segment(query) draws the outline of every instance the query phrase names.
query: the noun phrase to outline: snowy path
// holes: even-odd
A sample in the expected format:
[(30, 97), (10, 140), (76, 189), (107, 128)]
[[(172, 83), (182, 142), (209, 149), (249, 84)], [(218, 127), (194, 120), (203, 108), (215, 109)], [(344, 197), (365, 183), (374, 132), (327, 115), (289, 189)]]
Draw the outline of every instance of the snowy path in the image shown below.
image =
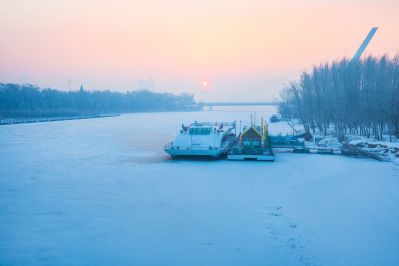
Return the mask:
[[(398, 265), (399, 222), (399, 172), (395, 165), (371, 160), (306, 154), (277, 154), (276, 163), (213, 161), (170, 161), (160, 150), (184, 119), (195, 119), (215, 114), (200, 113), (154, 114), (138, 114), (102, 119), (5, 126), (0, 127), (0, 265)], [(247, 114), (243, 113), (219, 112), (220, 120)], [(159, 120), (158, 125), (137, 125), (150, 120)]]

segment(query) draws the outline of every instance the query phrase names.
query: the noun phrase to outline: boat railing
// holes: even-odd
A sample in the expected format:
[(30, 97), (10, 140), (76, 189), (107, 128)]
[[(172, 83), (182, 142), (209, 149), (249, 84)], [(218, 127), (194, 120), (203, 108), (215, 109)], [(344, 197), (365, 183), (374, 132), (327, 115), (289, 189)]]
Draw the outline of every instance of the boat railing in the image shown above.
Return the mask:
[(222, 150), (226, 147), (215, 147), (211, 146), (205, 147), (200, 147), (196, 146), (192, 147), (187, 147), (175, 146), (174, 147), (173, 142), (164, 145), (164, 149), (184, 150)]
[(191, 126), (222, 126), (220, 125), (225, 126), (229, 126), (233, 127), (237, 124), (234, 122), (199, 122), (191, 124)]

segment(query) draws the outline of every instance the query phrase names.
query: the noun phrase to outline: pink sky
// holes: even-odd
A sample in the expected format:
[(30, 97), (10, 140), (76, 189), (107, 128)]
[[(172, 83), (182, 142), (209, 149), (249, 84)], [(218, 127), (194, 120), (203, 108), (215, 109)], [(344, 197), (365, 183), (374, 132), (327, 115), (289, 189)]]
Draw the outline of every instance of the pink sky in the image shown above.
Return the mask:
[[(15, 0), (2, 0), (0, 12), (0, 82), (33, 83), (43, 87), (51, 87), (66, 90), (69, 86), (67, 80), (71, 79), (72, 89), (78, 89), (81, 83), (87, 89), (107, 89), (123, 91), (136, 89), (141, 85), (157, 91), (166, 91), (175, 93), (186, 92), (194, 94), (197, 100), (231, 101), (238, 100), (270, 100), (277, 96), (283, 83), (297, 78), (301, 70), (308, 70), (315, 64), (340, 58), (352, 56), (372, 26), (378, 26), (379, 30), (367, 49), (366, 54), (395, 56), (399, 51), (399, 1), (390, 0), (372, 1), (349, 0), (299, 1), (290, 0), (284, 1), (249, 0), (245, 1), (223, 0), (210, 0), (194, 1), (184, 0), (109, 1), (91, 0), (87, 1)], [(210, 82), (206, 89), (202, 85), (203, 80)], [(150, 79), (154, 82), (138, 82)]]

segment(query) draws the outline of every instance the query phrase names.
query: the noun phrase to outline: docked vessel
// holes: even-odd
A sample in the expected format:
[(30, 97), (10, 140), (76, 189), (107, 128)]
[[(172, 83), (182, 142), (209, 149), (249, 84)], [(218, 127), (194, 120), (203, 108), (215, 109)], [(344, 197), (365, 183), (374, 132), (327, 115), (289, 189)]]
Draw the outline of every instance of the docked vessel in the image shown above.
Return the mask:
[(175, 140), (169, 144), (165, 145), (164, 150), (173, 158), (187, 156), (198, 156), (216, 158), (226, 154), (229, 150), (231, 145), (236, 139), (236, 122), (218, 122), (214, 123), (204, 122), (195, 122), (186, 126), (183, 124), (181, 129)]
[(270, 139), (267, 132), (267, 124), (263, 125), (263, 118), (262, 121), (261, 126), (257, 126), (251, 123), (250, 127), (244, 128), (243, 132), (239, 136), (237, 140), (233, 144), (230, 149), (227, 158), (229, 160), (247, 160), (270, 161), (274, 161), (274, 155), (271, 144)]

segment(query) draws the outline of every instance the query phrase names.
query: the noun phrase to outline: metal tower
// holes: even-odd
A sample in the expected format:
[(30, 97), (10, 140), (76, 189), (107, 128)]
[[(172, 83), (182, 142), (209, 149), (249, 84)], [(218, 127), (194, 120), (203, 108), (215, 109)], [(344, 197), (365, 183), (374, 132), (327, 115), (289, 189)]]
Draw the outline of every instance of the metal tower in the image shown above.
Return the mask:
[(378, 27), (373, 27), (370, 31), (366, 37), (363, 41), (362, 43), (353, 57), (351, 61), (359, 60), (363, 53), (367, 47), (369, 43), (378, 29)]

